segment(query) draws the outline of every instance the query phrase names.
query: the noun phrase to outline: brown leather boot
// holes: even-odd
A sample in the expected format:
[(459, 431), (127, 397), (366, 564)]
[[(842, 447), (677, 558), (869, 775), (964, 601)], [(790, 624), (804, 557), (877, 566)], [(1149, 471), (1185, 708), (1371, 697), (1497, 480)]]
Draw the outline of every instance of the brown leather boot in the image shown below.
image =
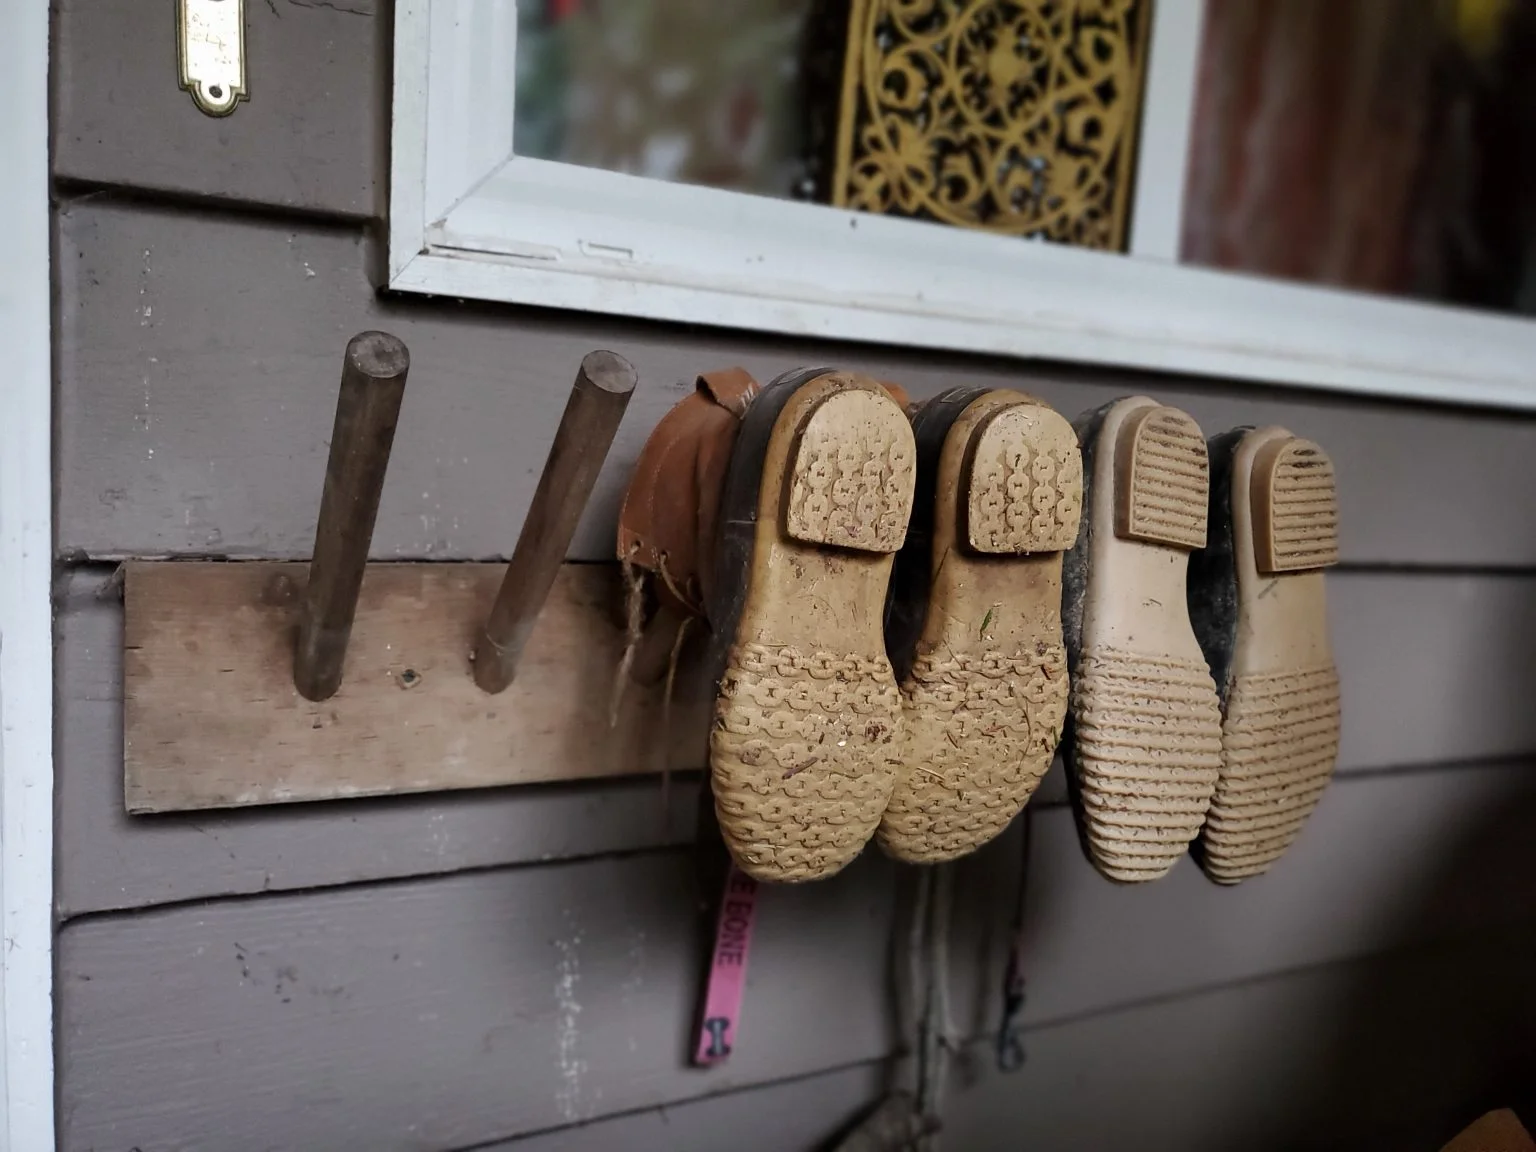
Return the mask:
[(619, 516), (618, 558), (651, 575), (658, 600), (676, 613), (703, 618), (711, 573), (721, 491), (742, 417), (761, 386), (741, 367), (699, 374), (694, 391), (677, 404), (659, 422), (641, 451)]
[[(694, 390), (664, 416), (643, 446), (626, 492), (619, 519), (617, 551), (619, 559), (646, 573), (654, 582), (656, 596), (663, 609), (677, 616), (706, 619), (722, 495), (731, 456), (743, 416), (762, 387), (745, 369), (734, 367), (699, 374)], [(910, 401), (900, 385), (882, 381), (880, 385), (904, 411)]]

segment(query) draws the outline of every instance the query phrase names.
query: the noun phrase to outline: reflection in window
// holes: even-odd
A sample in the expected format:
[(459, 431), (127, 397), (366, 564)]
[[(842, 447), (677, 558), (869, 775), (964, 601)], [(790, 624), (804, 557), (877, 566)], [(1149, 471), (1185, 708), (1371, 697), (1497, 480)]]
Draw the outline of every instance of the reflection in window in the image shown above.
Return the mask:
[(1183, 257), (1186, 261), (1306, 281), (1529, 313), (1536, 312), (1536, 2), (1530, 0), (1209, 0), (1184, 213)]
[(519, 0), (515, 149), (519, 154), (667, 180), (780, 196), (794, 195), (804, 179), (804, 121), (799, 80), (802, 37), (810, 0)]
[(1146, 0), (520, 0), (516, 151), (526, 155), (654, 178), (778, 196), (792, 196), (1014, 235), (1116, 249), (1124, 240), (1145, 44)]

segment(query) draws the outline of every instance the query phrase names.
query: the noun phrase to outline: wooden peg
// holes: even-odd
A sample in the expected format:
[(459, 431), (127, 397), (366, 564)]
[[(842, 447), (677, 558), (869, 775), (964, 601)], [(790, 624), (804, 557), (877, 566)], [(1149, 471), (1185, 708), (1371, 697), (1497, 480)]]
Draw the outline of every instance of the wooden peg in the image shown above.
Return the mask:
[(500, 693), (512, 682), (519, 657), (556, 576), (636, 384), (636, 372), (627, 360), (609, 351), (593, 351), (583, 359), (521, 533), (486, 624), (478, 638), (473, 657), (475, 682), (487, 693)]
[(314, 702), (333, 696), (341, 684), (344, 661), (409, 368), (409, 351), (399, 339), (384, 332), (370, 331), (354, 336), (347, 346), (308, 582), (301, 605), (298, 637), (294, 655), (294, 681), (299, 693)]

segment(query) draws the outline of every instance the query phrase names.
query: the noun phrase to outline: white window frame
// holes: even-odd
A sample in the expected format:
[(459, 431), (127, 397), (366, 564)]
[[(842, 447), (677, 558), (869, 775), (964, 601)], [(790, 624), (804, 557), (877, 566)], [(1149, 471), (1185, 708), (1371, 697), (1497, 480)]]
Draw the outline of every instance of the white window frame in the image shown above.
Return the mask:
[(49, 4), (42, 0), (0, 1), (0, 189), (0, 216), (7, 224), (7, 241), (0, 249), (0, 348), (6, 349), (6, 372), (0, 376), (0, 1041), (0, 1152), (29, 1152), (54, 1148), (52, 924), (53, 814), (53, 665), (51, 593), (52, 554), (50, 273), (47, 102)]
[(512, 154), (516, 0), (398, 0), (396, 5), (388, 287), (401, 291), (580, 310), (814, 337), (1133, 367), (1403, 398), (1536, 410), (1536, 321), (1180, 265), (1176, 262), (1203, 3), (1199, 0), (1155, 0), (1129, 256), (1036, 243), (922, 222), (659, 181)]

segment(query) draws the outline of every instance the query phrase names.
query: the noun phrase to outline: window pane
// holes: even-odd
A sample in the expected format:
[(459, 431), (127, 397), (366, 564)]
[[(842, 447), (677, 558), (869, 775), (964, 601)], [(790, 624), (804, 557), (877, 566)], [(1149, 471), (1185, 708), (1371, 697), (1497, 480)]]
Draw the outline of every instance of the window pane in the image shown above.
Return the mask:
[(1536, 234), (1536, 8), (1532, 0), (1208, 0), (1184, 214), (1183, 257), (1186, 261), (1312, 282), (1527, 313), (1536, 311), (1536, 278), (1531, 257)]
[(520, 0), (516, 148), (519, 154), (650, 177), (782, 197), (790, 196), (1012, 235), (1118, 249), (1124, 237), (1145, 51), (1146, 0)]
[(519, 154), (675, 181), (781, 196), (793, 195), (804, 176), (805, 127), (800, 90), (800, 56), (810, 0), (519, 0), (516, 124), (514, 146)]

